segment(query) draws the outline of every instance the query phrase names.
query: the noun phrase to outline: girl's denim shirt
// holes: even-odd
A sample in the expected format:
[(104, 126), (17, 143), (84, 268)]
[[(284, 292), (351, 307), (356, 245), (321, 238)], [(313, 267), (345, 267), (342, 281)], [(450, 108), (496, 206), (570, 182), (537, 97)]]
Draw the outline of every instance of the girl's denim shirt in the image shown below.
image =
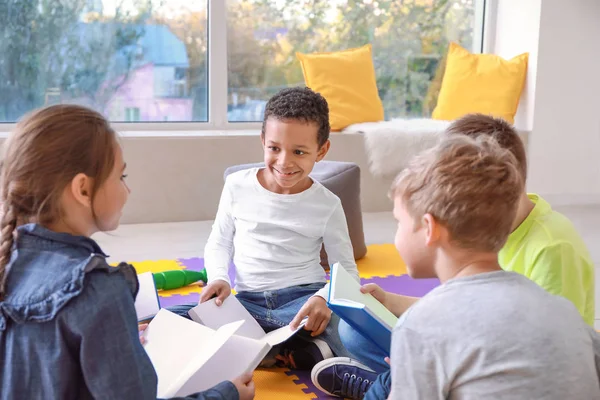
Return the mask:
[[(0, 302), (0, 399), (156, 399), (157, 377), (150, 360), (139, 340), (134, 300), (138, 290), (138, 283), (135, 271), (130, 265), (122, 263), (117, 267), (108, 266), (105, 255), (96, 242), (89, 238), (51, 231), (37, 224), (19, 226), (7, 272), (6, 293), (4, 300)], [(232, 382), (224, 382), (209, 390), (190, 397), (197, 399), (239, 399), (238, 393)]]

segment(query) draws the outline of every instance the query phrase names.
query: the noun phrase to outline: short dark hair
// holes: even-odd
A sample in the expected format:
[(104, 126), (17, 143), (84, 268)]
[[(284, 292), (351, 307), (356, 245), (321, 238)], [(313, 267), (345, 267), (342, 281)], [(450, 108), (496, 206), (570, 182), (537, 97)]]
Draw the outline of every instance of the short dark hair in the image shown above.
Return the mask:
[(508, 150), (513, 154), (517, 161), (519, 170), (522, 176), (524, 182), (527, 176), (527, 160), (525, 147), (522, 140), (512, 125), (503, 119), (477, 113), (468, 114), (456, 120), (447, 128), (446, 132), (450, 134), (461, 134), (476, 138), (480, 136), (489, 136), (495, 139), (501, 147)]
[(330, 129), (329, 118), (329, 110), (327, 101), (323, 96), (307, 87), (295, 87), (284, 89), (280, 91), (271, 98), (266, 105), (261, 134), (264, 138), (266, 123), (269, 118), (283, 121), (288, 120), (298, 120), (303, 122), (316, 124), (318, 128), (317, 139), (319, 148), (325, 144), (329, 138)]

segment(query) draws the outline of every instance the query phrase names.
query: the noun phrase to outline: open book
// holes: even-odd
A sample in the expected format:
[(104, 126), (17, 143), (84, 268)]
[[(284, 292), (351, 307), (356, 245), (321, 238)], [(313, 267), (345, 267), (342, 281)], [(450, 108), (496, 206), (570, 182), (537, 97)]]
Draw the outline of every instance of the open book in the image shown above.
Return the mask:
[(155, 284), (153, 274), (150, 272), (146, 272), (138, 275), (139, 289), (135, 301), (135, 306), (138, 322), (147, 320), (155, 316), (160, 311), (160, 303)]
[(327, 303), (331, 310), (363, 336), (373, 341), (376, 345), (389, 354), (391, 345), (391, 333), (398, 320), (398, 318), (370, 294), (365, 294), (360, 292), (360, 284), (342, 267), (337, 263), (332, 266), (331, 273), (330, 289)]
[(283, 327), (267, 333), (263, 329), (253, 317), (248, 312), (235, 296), (231, 295), (225, 300), (221, 306), (216, 305), (215, 299), (202, 303), (191, 309), (188, 313), (193, 320), (210, 328), (217, 329), (229, 323), (243, 320), (244, 322), (236, 332), (237, 335), (265, 342), (271, 346), (277, 345), (286, 341), (305, 325), (306, 320), (302, 321), (298, 329), (293, 330), (288, 326)]
[(184, 318), (164, 309), (160, 310), (156, 316), (150, 323), (144, 334), (146, 341), (144, 347), (153, 364), (158, 376), (158, 397), (164, 398), (185, 396), (208, 389), (225, 380), (231, 380), (244, 373), (253, 371), (273, 346), (287, 340), (298, 331), (287, 326), (267, 334), (232, 294), (223, 302), (222, 306), (217, 307), (214, 299), (196, 306), (189, 312), (195, 321)]

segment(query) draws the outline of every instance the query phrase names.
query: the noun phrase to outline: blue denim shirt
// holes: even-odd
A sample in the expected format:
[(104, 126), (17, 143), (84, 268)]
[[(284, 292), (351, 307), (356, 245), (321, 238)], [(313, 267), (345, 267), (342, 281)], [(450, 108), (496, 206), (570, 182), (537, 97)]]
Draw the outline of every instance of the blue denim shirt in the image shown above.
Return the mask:
[[(111, 268), (106, 261), (106, 256), (93, 239), (53, 232), (34, 224), (20, 226), (10, 262), (7, 267), (8, 274), (5, 299), (0, 302), (0, 399), (156, 399), (157, 377), (150, 360), (139, 341), (134, 301), (139, 286), (134, 269), (126, 264)], [(240, 399), (237, 390), (231, 382), (224, 382), (209, 390), (190, 397), (196, 399)]]

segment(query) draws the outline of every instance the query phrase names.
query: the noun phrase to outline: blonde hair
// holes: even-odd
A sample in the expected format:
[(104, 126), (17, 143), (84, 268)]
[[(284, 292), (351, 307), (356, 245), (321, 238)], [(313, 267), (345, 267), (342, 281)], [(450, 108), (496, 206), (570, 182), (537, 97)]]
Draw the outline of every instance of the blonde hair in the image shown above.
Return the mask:
[(64, 189), (78, 173), (82, 173), (94, 179), (90, 195), (93, 201), (96, 191), (106, 180), (114, 167), (116, 135), (106, 119), (100, 114), (90, 109), (75, 105), (56, 105), (34, 111), (22, 119), (4, 144), (4, 153), (0, 168), (2, 215), (0, 222), (0, 301), (5, 297), (6, 266), (10, 260), (17, 226), (31, 222), (46, 224), (53, 223), (62, 217), (60, 199)]
[(494, 138), (501, 147), (510, 151), (515, 157), (518, 163), (518, 167), (522, 175), (524, 181), (526, 180), (528, 167), (525, 147), (521, 138), (513, 126), (503, 119), (477, 113), (468, 114), (452, 122), (450, 126), (446, 129), (446, 134), (461, 134), (476, 138), (480, 136), (488, 136)]
[(502, 248), (510, 232), (524, 184), (516, 159), (511, 152), (503, 148), (492, 138), (483, 136), (475, 139), (460, 135), (446, 137), (437, 146), (411, 160), (408, 167), (397, 178), (392, 188), (392, 196), (400, 197), (409, 214), (418, 221), (426, 214), (430, 214), (449, 231), (453, 243), (462, 248), (490, 252), (497, 252)]

